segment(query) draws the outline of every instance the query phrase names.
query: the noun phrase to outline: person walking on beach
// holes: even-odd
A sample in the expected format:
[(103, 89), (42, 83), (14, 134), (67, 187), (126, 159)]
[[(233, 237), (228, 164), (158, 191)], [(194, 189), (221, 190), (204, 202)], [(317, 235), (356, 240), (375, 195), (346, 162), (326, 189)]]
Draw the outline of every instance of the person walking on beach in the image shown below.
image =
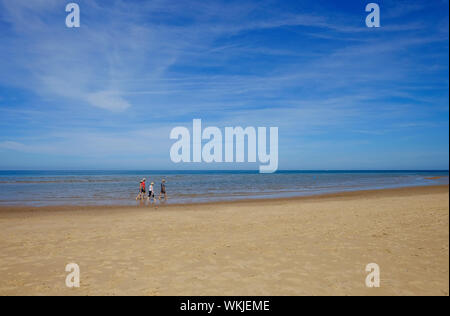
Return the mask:
[(154, 182), (151, 182), (150, 186), (149, 187), (148, 201), (153, 201), (155, 199), (154, 190)]
[(141, 180), (139, 188), (139, 193), (137, 197), (136, 196), (136, 200), (140, 199), (141, 200), (145, 198), (146, 188), (146, 182), (145, 184), (146, 179), (145, 178)]
[(166, 190), (165, 181), (166, 183), (165, 179), (163, 179), (161, 185), (161, 191), (159, 196), (159, 200), (161, 200), (162, 195), (164, 198), (164, 202), (167, 198)]

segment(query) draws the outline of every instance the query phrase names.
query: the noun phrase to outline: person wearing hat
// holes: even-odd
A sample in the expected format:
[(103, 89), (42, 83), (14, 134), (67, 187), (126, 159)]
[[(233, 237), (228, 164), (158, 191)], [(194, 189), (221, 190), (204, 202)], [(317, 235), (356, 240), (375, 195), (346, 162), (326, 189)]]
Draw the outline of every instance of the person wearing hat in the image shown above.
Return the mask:
[(163, 179), (161, 185), (161, 191), (159, 196), (159, 200), (161, 200), (161, 196), (164, 196), (164, 200), (168, 199), (167, 198), (166, 189), (165, 183), (166, 181), (167, 180)]
[(151, 199), (153, 200), (155, 196), (154, 195), (154, 182), (151, 182), (150, 186), (149, 187), (148, 201), (152, 200)]
[(141, 199), (141, 201), (144, 197), (145, 199), (146, 186), (146, 182), (145, 184), (146, 179), (144, 178), (143, 178), (140, 183), (139, 189), (139, 193), (136, 199), (137, 201), (137, 199)]

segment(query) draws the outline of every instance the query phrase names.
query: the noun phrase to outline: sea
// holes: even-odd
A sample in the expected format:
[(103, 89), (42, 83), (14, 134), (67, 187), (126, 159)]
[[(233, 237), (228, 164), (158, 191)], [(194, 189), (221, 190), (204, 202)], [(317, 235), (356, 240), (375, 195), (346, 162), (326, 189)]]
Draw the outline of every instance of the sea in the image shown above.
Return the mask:
[(159, 195), (161, 181), (165, 178), (168, 197), (167, 203), (181, 204), (250, 199), (295, 197), (352, 191), (449, 184), (449, 171), (426, 171), (422, 170), (388, 171), (379, 170), (375, 171), (278, 171), (273, 174), (261, 174), (256, 171), (163, 171), (141, 170), (92, 170), (88, 171), (76, 170), (58, 171), (0, 171), (0, 206), (42, 206), (77, 205), (83, 206), (96, 205), (135, 205), (141, 179), (146, 177), (147, 183), (154, 182), (156, 194)]

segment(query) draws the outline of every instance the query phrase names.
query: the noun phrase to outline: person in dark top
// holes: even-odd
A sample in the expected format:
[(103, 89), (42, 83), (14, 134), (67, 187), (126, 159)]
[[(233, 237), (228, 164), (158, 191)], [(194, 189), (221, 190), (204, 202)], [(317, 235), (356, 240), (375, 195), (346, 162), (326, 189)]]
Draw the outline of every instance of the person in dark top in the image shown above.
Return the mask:
[(161, 185), (161, 190), (159, 198), (159, 200), (161, 200), (162, 195), (165, 201), (167, 198), (166, 190), (165, 181), (166, 183), (165, 179), (163, 179)]

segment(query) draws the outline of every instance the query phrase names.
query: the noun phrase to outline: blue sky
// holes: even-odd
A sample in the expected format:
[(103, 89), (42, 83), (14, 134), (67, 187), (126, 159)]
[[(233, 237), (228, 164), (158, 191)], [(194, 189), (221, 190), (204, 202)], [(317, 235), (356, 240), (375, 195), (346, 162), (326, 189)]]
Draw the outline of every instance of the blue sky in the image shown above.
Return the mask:
[(200, 118), (205, 126), (279, 126), (279, 169), (448, 169), (449, 163), (449, 1), (377, 1), (381, 9), (381, 28), (365, 27), (365, 5), (372, 1), (160, 1), (110, 1), (78, 0), (81, 11), (81, 28), (70, 29), (65, 26), (65, 6), (71, 1), (57, 0), (0, 0), (0, 169), (162, 169), (235, 168), (256, 169), (259, 164), (237, 165), (173, 164), (169, 156), (171, 128), (178, 126), (191, 126), (193, 118)]

